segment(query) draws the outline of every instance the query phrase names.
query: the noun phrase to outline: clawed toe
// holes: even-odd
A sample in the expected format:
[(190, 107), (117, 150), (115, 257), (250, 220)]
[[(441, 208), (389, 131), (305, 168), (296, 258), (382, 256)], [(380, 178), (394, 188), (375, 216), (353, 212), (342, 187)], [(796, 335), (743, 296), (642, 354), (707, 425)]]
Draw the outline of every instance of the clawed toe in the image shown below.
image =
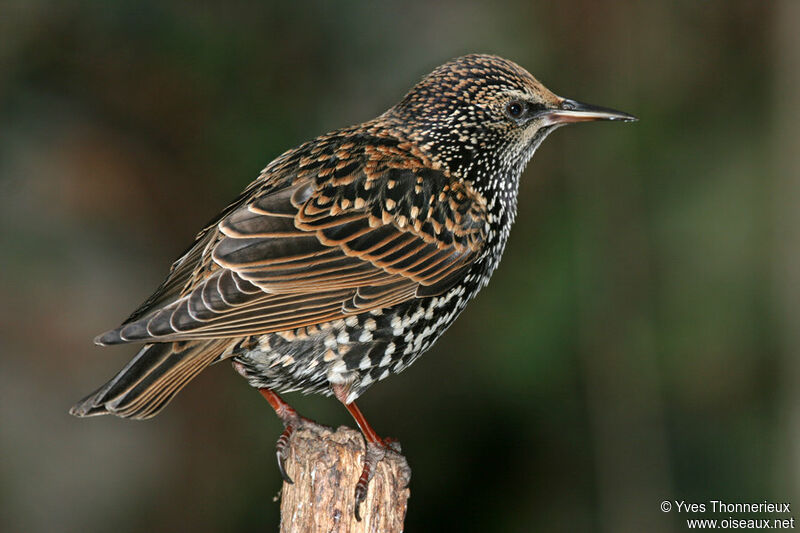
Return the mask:
[(276, 457), (280, 474), (284, 481), (289, 484), (293, 484), (293, 481), (286, 471), (285, 465), (288, 453), (288, 446), (291, 436), (297, 428), (297, 424), (286, 424), (286, 425), (276, 444)]
[[(387, 453), (401, 453), (400, 443), (395, 439), (389, 438), (383, 439), (377, 435), (368, 423), (354, 402), (345, 403), (346, 393), (338, 387), (333, 387), (334, 392), (353, 416), (362, 432), (366, 442), (366, 446), (363, 467), (354, 491), (354, 514), (357, 521), (361, 521), (360, 505), (366, 500), (369, 484), (375, 473), (378, 463), (384, 459)], [(284, 430), (276, 443), (276, 457), (280, 474), (284, 481), (288, 484), (295, 484), (286, 469), (286, 464), (291, 437), (297, 429), (310, 424), (315, 426), (316, 423), (301, 416), (274, 392), (268, 389), (258, 389), (264, 397), (269, 402), (284, 425)], [(410, 471), (406, 473), (406, 478), (410, 480)]]
[(389, 444), (381, 443), (367, 442), (366, 447), (364, 463), (361, 474), (355, 488), (354, 503), (354, 513), (357, 521), (361, 521), (360, 510), (360, 505), (366, 498), (369, 483), (373, 476), (379, 462), (385, 457), (387, 450), (393, 450)]
[(292, 479), (288, 474), (285, 466), (288, 456), (289, 445), (291, 437), (296, 430), (309, 425), (318, 426), (318, 424), (312, 420), (298, 415), (293, 411), (290, 415), (282, 418), (285, 428), (276, 443), (276, 457), (280, 474), (284, 481), (290, 484), (294, 483)]
[(268, 389), (259, 389), (259, 391), (274, 409), (277, 415), (283, 423), (285, 428), (278, 440), (276, 446), (276, 457), (280, 474), (284, 481), (290, 484), (294, 483), (288, 474), (285, 466), (287, 458), (290, 439), (295, 430), (312, 421), (301, 416), (290, 406), (285, 402), (274, 392)]

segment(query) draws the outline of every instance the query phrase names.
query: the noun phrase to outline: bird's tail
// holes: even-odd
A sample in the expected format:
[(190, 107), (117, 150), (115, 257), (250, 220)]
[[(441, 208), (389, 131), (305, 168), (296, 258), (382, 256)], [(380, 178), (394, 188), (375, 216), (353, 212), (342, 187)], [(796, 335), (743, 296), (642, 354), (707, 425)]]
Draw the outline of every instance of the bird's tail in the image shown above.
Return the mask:
[(79, 402), (70, 409), (70, 414), (79, 417), (85, 417), (107, 414), (136, 419), (147, 419), (157, 414), (193, 377), (220, 357), (232, 343), (233, 339), (216, 339), (207, 341), (184, 341), (146, 344), (139, 352), (115, 377), (99, 389)]

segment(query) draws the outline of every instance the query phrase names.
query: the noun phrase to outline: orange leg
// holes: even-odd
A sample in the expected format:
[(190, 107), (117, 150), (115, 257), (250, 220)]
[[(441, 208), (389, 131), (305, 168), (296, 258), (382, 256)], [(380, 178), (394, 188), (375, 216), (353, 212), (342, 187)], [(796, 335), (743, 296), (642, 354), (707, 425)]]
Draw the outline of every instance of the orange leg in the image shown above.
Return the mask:
[(286, 483), (293, 484), (293, 481), (286, 471), (285, 466), (289, 441), (295, 430), (301, 425), (310, 421), (302, 417), (276, 393), (269, 389), (263, 388), (258, 390), (262, 395), (270, 404), (283, 423), (285, 428), (278, 440), (276, 446), (276, 455), (280, 474)]
[(370, 443), (386, 446), (384, 440), (378, 436), (374, 429), (370, 425), (357, 405), (353, 402), (344, 405), (355, 420), (363, 434), (367, 442)]
[(258, 390), (269, 403), (275, 411), (278, 417), (284, 422), (288, 419), (293, 419), (299, 416), (296, 411), (277, 394), (270, 389), (264, 388)]
[[(400, 452), (399, 443), (391, 439), (381, 438), (370, 425), (357, 405), (353, 402), (348, 403), (345, 401), (349, 392), (346, 387), (339, 385), (333, 385), (332, 389), (335, 395), (351, 414), (359, 427), (366, 441), (365, 460), (363, 468), (355, 489), (355, 518), (360, 521), (360, 505), (366, 498), (369, 483), (373, 476), (378, 463), (383, 459), (388, 451)], [(259, 391), (269, 403), (283, 423), (285, 428), (277, 442), (276, 453), (280, 474), (287, 483), (292, 484), (293, 480), (288, 476), (285, 467), (289, 440), (294, 431), (303, 424), (314, 423), (301, 416), (275, 392), (263, 387)], [(234, 366), (241, 374), (243, 372), (234, 361)]]
[(366, 498), (369, 483), (373, 476), (378, 463), (384, 458), (387, 451), (400, 452), (399, 443), (391, 439), (384, 439), (379, 436), (367, 421), (362, 412), (354, 402), (346, 403), (347, 391), (343, 386), (334, 385), (332, 388), (335, 395), (350, 413), (359, 427), (366, 441), (365, 460), (363, 468), (355, 489), (355, 518), (361, 522), (360, 505)]

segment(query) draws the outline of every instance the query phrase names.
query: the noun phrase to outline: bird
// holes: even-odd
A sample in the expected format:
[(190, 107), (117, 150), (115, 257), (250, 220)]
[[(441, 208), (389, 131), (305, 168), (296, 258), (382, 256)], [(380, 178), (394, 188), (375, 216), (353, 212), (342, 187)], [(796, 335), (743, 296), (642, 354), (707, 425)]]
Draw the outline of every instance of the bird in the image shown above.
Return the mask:
[(397, 444), (377, 436), (355, 402), (370, 386), (408, 367), (432, 346), (487, 283), (501, 260), (517, 211), (519, 180), (532, 155), (550, 133), (566, 124), (601, 120), (630, 122), (638, 119), (630, 114), (557, 96), (518, 64), (494, 55), (471, 54), (448, 61), (423, 78), (395, 105), (373, 120), (327, 133), (283, 153), (266, 166), (249, 186), (198, 234), (186, 251), (173, 263), (165, 280), (120, 326), (95, 338), (96, 345), (144, 344), (132, 360), (107, 383), (72, 407), (71, 414), (80, 417), (109, 414), (132, 419), (147, 419), (157, 414), (183, 387), (209, 365), (225, 360), (266, 398), (285, 426), (275, 451), (281, 476), (291, 484), (285, 469), (286, 448), (293, 432), (307, 421), (278, 395), (294, 391), (335, 397), (348, 409), (365, 437), (367, 454), (355, 491), (356, 515), (377, 464)]

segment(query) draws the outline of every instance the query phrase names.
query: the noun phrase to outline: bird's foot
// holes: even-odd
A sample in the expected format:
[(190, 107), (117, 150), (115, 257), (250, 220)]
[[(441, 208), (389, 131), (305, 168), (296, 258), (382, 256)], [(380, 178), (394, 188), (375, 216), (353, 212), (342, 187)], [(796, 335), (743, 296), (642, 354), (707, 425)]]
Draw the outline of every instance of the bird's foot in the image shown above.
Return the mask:
[[(354, 513), (357, 521), (361, 521), (360, 506), (366, 498), (369, 484), (376, 471), (378, 465), (385, 457), (387, 453), (401, 453), (401, 448), (399, 442), (391, 438), (385, 438), (374, 441), (367, 440), (363, 468), (355, 488), (354, 500)], [(408, 474), (410, 478), (410, 470)]]
[[(335, 395), (349, 411), (361, 430), (366, 443), (364, 465), (355, 488), (354, 514), (357, 520), (361, 522), (360, 507), (361, 503), (366, 499), (369, 484), (374, 474), (378, 464), (389, 453), (401, 453), (400, 443), (396, 439), (388, 438), (381, 438), (369, 424), (355, 402), (347, 402), (348, 389), (339, 385), (333, 385), (332, 389)], [(410, 480), (410, 469), (406, 477)]]
[(301, 427), (308, 425), (317, 425), (314, 421), (299, 415), (296, 410), (286, 403), (282, 398), (272, 391), (268, 389), (259, 389), (259, 391), (270, 404), (284, 425), (284, 430), (277, 441), (276, 446), (276, 455), (279, 471), (283, 480), (289, 484), (294, 484), (293, 480), (288, 474), (285, 466), (288, 454), (289, 444), (292, 434)]
[(302, 426), (306, 420), (295, 413), (295, 416), (289, 420), (283, 419), (284, 429), (277, 441), (276, 446), (276, 455), (278, 467), (281, 476), (286, 483), (290, 484), (294, 483), (292, 479), (288, 474), (285, 466), (287, 458), (290, 439), (295, 430)]

